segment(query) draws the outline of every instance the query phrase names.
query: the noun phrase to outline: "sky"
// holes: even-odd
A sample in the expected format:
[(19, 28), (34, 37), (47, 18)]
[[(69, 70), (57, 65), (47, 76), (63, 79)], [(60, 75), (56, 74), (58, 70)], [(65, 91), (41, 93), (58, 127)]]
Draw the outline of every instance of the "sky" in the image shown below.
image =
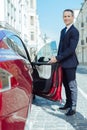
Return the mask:
[(39, 17), (39, 20), (41, 32), (43, 35), (46, 34), (46, 36), (52, 39), (52, 40), (56, 40), (58, 43), (61, 29), (65, 26), (63, 22), (63, 14), (62, 16), (63, 10), (64, 10), (68, 8), (73, 10), (76, 9), (80, 9), (82, 4), (85, 1), (83, 0), (37, 0), (37, 13)]

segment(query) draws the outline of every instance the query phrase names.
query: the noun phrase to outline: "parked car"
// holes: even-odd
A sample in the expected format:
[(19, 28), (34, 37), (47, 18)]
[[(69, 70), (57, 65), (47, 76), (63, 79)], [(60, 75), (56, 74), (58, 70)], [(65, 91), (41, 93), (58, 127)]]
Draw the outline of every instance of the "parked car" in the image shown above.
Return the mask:
[[(29, 122), (32, 100), (33, 95), (37, 95), (46, 98), (50, 100), (57, 101), (61, 99), (61, 94), (59, 93), (61, 90), (61, 69), (57, 63), (57, 65), (49, 64), (48, 61), (49, 57), (48, 56), (48, 60), (45, 54), (45, 59), (42, 49), (37, 53), (37, 57), (35, 57), (35, 61), (31, 62), (30, 56), (28, 50), (26, 46), (22, 40), (18, 35), (11, 31), (3, 29), (1, 29), (0, 32), (0, 130), (29, 130)], [(53, 85), (52, 82), (54, 82), (56, 78), (57, 78), (60, 77), (57, 83)], [(55, 70), (56, 66), (60, 69), (57, 70), (59, 76), (56, 76), (57, 74)]]
[[(25, 47), (23, 41), (14, 33), (10, 31), (6, 30), (0, 30), (0, 130), (23, 130), (25, 129), (26, 121), (29, 111), (30, 112), (32, 100), (32, 77), (30, 71), (30, 62), (29, 62)], [(28, 62), (29, 65), (27, 65)]]

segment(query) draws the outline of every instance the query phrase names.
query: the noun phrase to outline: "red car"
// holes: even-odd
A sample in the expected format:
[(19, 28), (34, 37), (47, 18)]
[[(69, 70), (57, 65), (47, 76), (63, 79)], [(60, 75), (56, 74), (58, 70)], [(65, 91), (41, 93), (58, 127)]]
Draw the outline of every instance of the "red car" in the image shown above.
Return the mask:
[[(32, 95), (36, 95), (41, 96), (50, 100), (56, 101), (61, 100), (61, 93), (60, 95), (61, 87), (61, 69), (62, 68), (58, 67), (57, 71), (55, 71), (56, 65), (52, 65), (48, 64), (48, 59), (44, 58), (42, 54), (44, 54), (42, 50), (41, 49), (35, 58), (35, 61), (31, 62), (30, 56), (28, 51), (25, 45), (21, 39), (18, 35), (8, 30), (4, 30), (0, 30), (0, 130), (29, 130), (29, 119), (32, 101)], [(58, 82), (56, 82), (56, 79), (59, 79)], [(54, 82), (54, 84), (51, 83)]]

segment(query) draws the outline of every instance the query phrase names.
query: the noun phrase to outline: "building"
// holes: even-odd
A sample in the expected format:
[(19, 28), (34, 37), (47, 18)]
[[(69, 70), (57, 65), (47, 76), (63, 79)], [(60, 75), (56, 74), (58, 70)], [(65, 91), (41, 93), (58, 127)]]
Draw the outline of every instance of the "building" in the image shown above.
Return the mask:
[(87, 64), (87, 0), (83, 0), (85, 1), (82, 3), (82, 6), (76, 19), (75, 24), (75, 25), (78, 29), (80, 34), (79, 43), (77, 49), (77, 55), (80, 63), (83, 64)]
[(1, 0), (0, 3), (1, 1), (0, 16), (1, 16), (0, 19), (0, 26), (5, 28), (10, 29), (17, 33), (18, 33), (18, 36), (19, 34), (26, 43), (28, 40), (27, 34), (28, 34), (27, 28), (29, 28), (28, 25), (28, 9), (29, 1), (27, 0), (3, 0), (5, 1)]
[(35, 55), (37, 48), (37, 44), (36, 46), (37, 42), (37, 34), (36, 36), (37, 32), (38, 28), (37, 30), (38, 24), (37, 26), (38, 22), (37, 20), (39, 19), (37, 19), (36, 8), (36, 0), (30, 0), (29, 5), (29, 14), (28, 12), (29, 18), (29, 34), (28, 32), (29, 36), (29, 40), (30, 44), (29, 42), (30, 53), (32, 54), (32, 57), (34, 53)]
[(74, 24), (76, 22), (77, 18), (78, 15), (80, 10), (79, 9), (75, 9), (73, 10), (74, 12)]
[(42, 35), (40, 30), (39, 17), (37, 13), (37, 2), (36, 4), (37, 0), (30, 0), (29, 5), (29, 14), (28, 12), (29, 16), (29, 50), (32, 58), (33, 60), (36, 54), (41, 48), (44, 44), (44, 39)]
[(0, 28), (4, 27), (4, 28), (12, 30), (17, 33), (20, 37), (22, 37), (23, 40), (27, 46), (27, 47), (30, 52), (33, 56), (36, 51), (39, 40), (40, 32), (40, 28), (39, 23), (38, 16), (36, 12), (36, 0), (0, 0), (1, 7), (0, 8)]

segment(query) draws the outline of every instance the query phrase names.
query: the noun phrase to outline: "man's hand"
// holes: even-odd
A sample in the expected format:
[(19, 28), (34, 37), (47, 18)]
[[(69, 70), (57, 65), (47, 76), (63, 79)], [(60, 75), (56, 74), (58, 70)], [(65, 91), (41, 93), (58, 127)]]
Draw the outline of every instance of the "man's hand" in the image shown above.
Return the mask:
[(50, 61), (47, 63), (56, 63), (57, 61), (58, 60), (54, 57), (52, 57)]

